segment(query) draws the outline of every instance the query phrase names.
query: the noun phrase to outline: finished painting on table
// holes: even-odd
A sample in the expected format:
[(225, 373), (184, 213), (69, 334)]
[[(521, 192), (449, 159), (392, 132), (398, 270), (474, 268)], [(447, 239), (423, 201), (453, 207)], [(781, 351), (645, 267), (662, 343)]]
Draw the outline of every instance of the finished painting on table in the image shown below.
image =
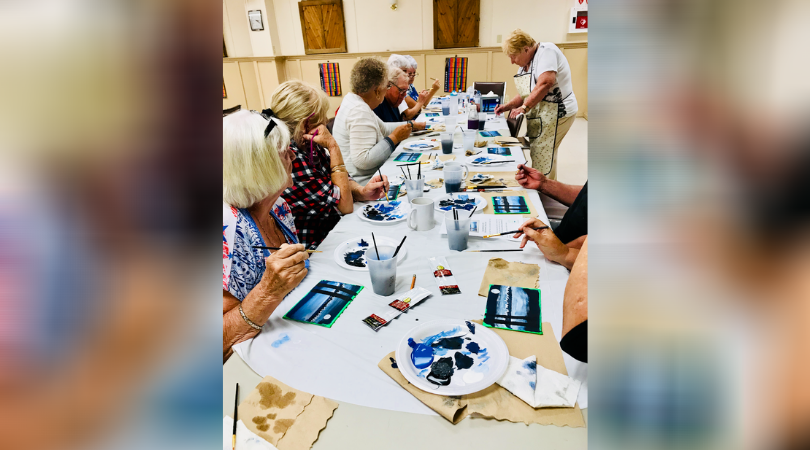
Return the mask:
[(362, 290), (362, 286), (332, 281), (322, 280), (300, 301), (284, 315), (285, 319), (318, 325), (330, 328), (335, 321), (349, 304)]
[(486, 304), (486, 308), (483, 323), (486, 327), (499, 328), (538, 334), (542, 334), (542, 319), (541, 314), (540, 291), (536, 289), (498, 285), (490, 285)]
[(394, 159), (394, 162), (413, 162), (418, 161), (422, 154), (422, 153), (403, 152)]
[(500, 155), (511, 156), (512, 154), (510, 149), (508, 148), (503, 147), (499, 147), (497, 148), (488, 148), (487, 150), (489, 154), (495, 154)]
[(527, 214), (531, 212), (524, 196), (499, 196), (497, 197), (492, 197), (492, 203), (494, 214)]

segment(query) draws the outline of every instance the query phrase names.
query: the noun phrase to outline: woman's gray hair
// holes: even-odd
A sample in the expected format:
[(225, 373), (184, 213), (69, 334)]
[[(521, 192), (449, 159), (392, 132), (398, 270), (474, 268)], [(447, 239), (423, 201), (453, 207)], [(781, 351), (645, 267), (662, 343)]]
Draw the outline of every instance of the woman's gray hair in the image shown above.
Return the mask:
[(398, 68), (404, 71), (409, 69), (414, 68), (411, 63), (406, 56), (395, 54), (391, 54), (388, 60), (388, 65), (391, 67)]
[(389, 66), (377, 59), (372, 57), (367, 57), (359, 60), (352, 69), (350, 77), (352, 93), (361, 94), (371, 91), (373, 89), (387, 86)]
[(389, 74), (388, 81), (396, 86), (398, 80), (402, 77), (407, 80), (408, 76), (404, 71), (398, 68), (389, 68)]
[(413, 57), (409, 55), (405, 55), (405, 57), (409, 60), (412, 69), (417, 70), (417, 62)]

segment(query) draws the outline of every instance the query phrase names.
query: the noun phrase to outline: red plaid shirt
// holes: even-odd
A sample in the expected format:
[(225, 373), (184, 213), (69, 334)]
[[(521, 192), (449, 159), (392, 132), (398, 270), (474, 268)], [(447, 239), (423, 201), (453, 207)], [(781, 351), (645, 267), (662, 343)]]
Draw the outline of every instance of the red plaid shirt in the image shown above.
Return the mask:
[(293, 186), (289, 188), (282, 194), (282, 198), (288, 203), (292, 210), (299, 239), (308, 249), (315, 249), (340, 220), (341, 215), (337, 208), (341, 194), (339, 187), (333, 184), (331, 180), (331, 164), (330, 157), (327, 151), (316, 144), (314, 148), (311, 166), (309, 161), (310, 153), (309, 143), (305, 145), (303, 149), (299, 149), (295, 143), (291, 141), (290, 148), (295, 153), (295, 158), (292, 163), (292, 174)]

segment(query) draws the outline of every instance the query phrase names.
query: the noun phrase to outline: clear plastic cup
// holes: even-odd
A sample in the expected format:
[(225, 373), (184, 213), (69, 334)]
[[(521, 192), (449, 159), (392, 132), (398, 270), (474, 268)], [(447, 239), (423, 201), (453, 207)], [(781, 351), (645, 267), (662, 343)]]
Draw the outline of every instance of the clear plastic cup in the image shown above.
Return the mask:
[(473, 149), (476, 138), (477, 132), (476, 130), (467, 130), (463, 132), (463, 148), (465, 151)]
[(423, 192), (425, 180), (426, 179), (422, 178), (417, 180), (411, 180), (405, 179), (404, 182), (406, 186), (407, 192), (407, 197), (409, 202), (415, 199), (423, 196)]
[(466, 249), (468, 245), (469, 231), (470, 231), (469, 227), (472, 219), (469, 216), (469, 212), (462, 210), (457, 210), (458, 220), (454, 219), (454, 211), (450, 210), (445, 213), (445, 222), (447, 231), (449, 250), (462, 251)]
[(450, 114), (450, 107), (449, 98), (446, 97), (441, 99), (442, 113), (442, 114), (446, 116)]
[[(373, 292), (378, 295), (387, 296), (394, 294), (396, 282), (396, 261), (393, 257), (396, 247), (380, 246), (375, 249), (373, 244), (366, 250), (366, 260), (370, 275)], [(379, 260), (377, 254), (377, 253), (379, 253)]]
[(458, 124), (458, 120), (456, 116), (450, 116), (445, 118), (446, 132), (453, 133), (454, 133), (455, 129)]
[(478, 130), (484, 130), (484, 129), (486, 122), (487, 114), (484, 112), (482, 112), (478, 114)]
[(453, 165), (446, 163), (443, 171), (445, 188), (447, 193), (462, 192), (461, 186), (463, 183), (465, 173), (465, 167), (458, 165)]
[(452, 153), (453, 147), (453, 132), (445, 132), (440, 135), (441, 136), (442, 152), (444, 154), (448, 154)]

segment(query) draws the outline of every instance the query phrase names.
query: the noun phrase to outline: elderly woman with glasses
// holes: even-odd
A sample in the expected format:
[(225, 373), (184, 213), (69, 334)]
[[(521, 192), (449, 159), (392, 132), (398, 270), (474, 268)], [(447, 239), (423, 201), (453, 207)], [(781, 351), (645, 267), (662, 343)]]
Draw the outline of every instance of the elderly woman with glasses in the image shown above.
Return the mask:
[(346, 95), (337, 114), (333, 128), (334, 138), (343, 155), (344, 164), (352, 178), (359, 183), (365, 183), (372, 177), (393, 152), (399, 143), (409, 137), (416, 124), (400, 122), (385, 123), (372, 111), (385, 101), (387, 88), (389, 87), (388, 66), (383, 62), (374, 58), (362, 58), (355, 65), (351, 72), (351, 92)]
[[(270, 116), (271, 110), (265, 110), (265, 114), (248, 111), (237, 112), (223, 118), (223, 359), (227, 359), (232, 354), (232, 346), (257, 335), (276, 308), (289, 292), (299, 284), (307, 274), (308, 258), (304, 245), (298, 243), (296, 228), (290, 207), (280, 196), (292, 184), (291, 173), (293, 155), (289, 148), (290, 136), (287, 126), (278, 119)], [(280, 248), (271, 251), (260, 247)]]
[(270, 106), (276, 117), (284, 121), (291, 134), (290, 148), (293, 153), (292, 170), (293, 185), (281, 195), (292, 208), (299, 239), (310, 249), (316, 248), (339, 221), (342, 215), (352, 213), (354, 201), (376, 200), (383, 196), (388, 187), (387, 177), (374, 176), (364, 187), (354, 181), (347, 171), (340, 148), (326, 127), (329, 100), (323, 91), (301, 81), (293, 80), (281, 84), (271, 95)]
[(415, 59), (408, 55), (402, 55), (392, 54), (388, 60), (388, 67), (397, 68), (405, 72), (408, 78), (408, 88), (404, 99), (404, 103), (399, 108), (402, 114), (405, 119), (412, 119), (418, 116), (421, 112), (422, 108), (428, 104), (440, 87), (439, 81), (435, 80), (430, 91), (424, 90), (418, 93), (413, 83), (417, 75), (417, 63)]
[[(389, 81), (388, 88), (385, 94), (385, 100), (372, 111), (384, 122), (398, 122), (404, 119), (411, 121), (407, 115), (411, 110), (407, 112), (401, 113), (403, 102), (407, 97), (408, 85), (408, 77), (406, 73), (397, 68), (393, 68), (389, 66)], [(425, 129), (425, 122), (414, 123), (414, 130), (421, 130)], [(412, 111), (414, 116), (418, 115), (421, 110), (421, 103)]]

